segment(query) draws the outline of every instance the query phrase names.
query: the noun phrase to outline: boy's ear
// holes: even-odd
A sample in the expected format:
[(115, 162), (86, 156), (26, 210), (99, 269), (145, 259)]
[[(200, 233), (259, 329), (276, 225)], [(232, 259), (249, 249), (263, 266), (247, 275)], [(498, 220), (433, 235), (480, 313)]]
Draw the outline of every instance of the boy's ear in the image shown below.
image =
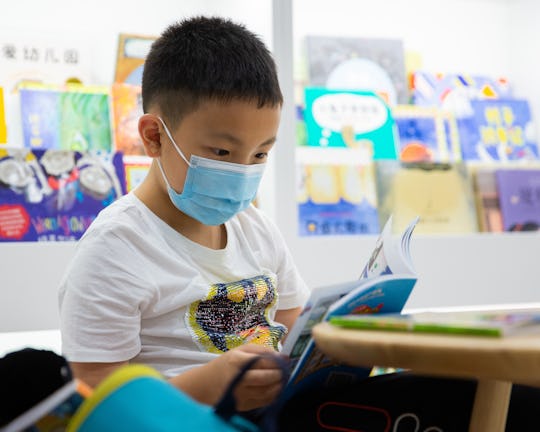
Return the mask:
[(154, 114), (144, 114), (139, 119), (138, 126), (139, 134), (143, 142), (145, 150), (147, 156), (154, 158), (159, 157), (161, 153), (160, 132), (160, 121)]

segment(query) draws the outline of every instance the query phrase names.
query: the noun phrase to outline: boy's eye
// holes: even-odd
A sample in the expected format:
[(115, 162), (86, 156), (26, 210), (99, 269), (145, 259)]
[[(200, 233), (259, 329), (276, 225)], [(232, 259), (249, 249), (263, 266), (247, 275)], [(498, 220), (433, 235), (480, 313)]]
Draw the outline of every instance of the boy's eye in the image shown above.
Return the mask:
[(214, 149), (214, 153), (218, 156), (225, 156), (229, 155), (230, 152), (228, 150), (222, 149)]

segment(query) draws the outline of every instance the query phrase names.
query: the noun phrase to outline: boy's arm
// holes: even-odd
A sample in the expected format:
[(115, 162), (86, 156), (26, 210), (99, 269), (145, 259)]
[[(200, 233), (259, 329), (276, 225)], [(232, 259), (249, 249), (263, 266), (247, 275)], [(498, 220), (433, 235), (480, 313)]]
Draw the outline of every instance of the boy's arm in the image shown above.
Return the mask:
[[(298, 308), (278, 310), (275, 316), (275, 321), (284, 325), (290, 330), (293, 326), (296, 320), (302, 311), (302, 307), (296, 307)], [(286, 335), (281, 341), (282, 343), (286, 340)]]
[(129, 363), (126, 360), (125, 362), (99, 363), (70, 362), (70, 365), (73, 375), (87, 384), (92, 387), (96, 387), (100, 382), (116, 369)]

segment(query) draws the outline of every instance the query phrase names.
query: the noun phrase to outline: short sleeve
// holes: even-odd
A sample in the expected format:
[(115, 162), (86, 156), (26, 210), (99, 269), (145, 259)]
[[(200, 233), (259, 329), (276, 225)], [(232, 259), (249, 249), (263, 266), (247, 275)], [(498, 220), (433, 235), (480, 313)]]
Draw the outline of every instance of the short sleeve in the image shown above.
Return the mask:
[(111, 362), (126, 361), (136, 356), (141, 348), (140, 335), (141, 310), (148, 301), (150, 294), (149, 290), (142, 281), (141, 274), (142, 269), (135, 260), (137, 256), (125, 242), (111, 233), (107, 235), (95, 236), (90, 235), (79, 241), (76, 253), (65, 274), (60, 286), (59, 301), (63, 353), (69, 361), (82, 362)]

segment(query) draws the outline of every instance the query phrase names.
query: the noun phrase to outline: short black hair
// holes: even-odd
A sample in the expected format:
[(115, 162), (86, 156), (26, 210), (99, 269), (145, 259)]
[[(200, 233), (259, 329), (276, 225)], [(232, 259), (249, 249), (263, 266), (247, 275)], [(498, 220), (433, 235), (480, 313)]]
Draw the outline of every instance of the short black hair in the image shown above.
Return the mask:
[(270, 52), (258, 36), (248, 30), (242, 25), (223, 18), (197, 16), (176, 23), (168, 27), (152, 45), (145, 62), (142, 81), (142, 90), (143, 112), (148, 112), (152, 106), (158, 106), (174, 127), (185, 115), (197, 109), (201, 101), (214, 100), (226, 102), (235, 99), (256, 102), (258, 107), (273, 107), (282, 105), (283, 99), (277, 76), (276, 65)]

